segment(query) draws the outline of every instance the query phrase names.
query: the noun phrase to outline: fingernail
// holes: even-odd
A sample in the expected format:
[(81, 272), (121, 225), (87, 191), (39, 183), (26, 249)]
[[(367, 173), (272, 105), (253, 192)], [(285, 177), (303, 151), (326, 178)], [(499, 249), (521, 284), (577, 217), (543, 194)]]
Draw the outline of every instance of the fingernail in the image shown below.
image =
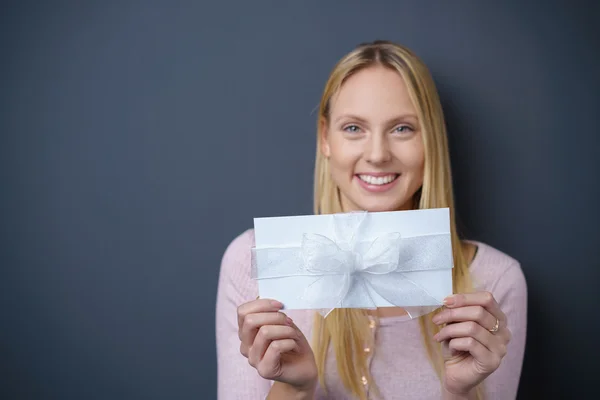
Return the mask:
[(441, 321), (441, 317), (438, 315), (437, 315), (432, 318), (432, 322), (435, 324), (439, 324)]
[(433, 338), (435, 341), (439, 341), (439, 334), (435, 334), (433, 337)]
[(443, 303), (446, 305), (453, 305), (455, 302), (455, 298), (452, 296), (450, 296), (445, 299), (444, 299)]
[(286, 324), (289, 326), (293, 326), (293, 320), (291, 318), (287, 317), (286, 318)]
[(284, 305), (280, 302), (275, 300), (273, 300), (270, 302), (272, 306), (279, 308), (282, 308), (283, 306)]

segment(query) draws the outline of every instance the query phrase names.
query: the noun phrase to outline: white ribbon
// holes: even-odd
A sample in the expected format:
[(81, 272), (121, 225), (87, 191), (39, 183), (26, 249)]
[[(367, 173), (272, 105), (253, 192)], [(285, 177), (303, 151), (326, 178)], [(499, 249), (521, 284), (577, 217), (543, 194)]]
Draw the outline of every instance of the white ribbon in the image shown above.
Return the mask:
[(264, 279), (294, 276), (315, 276), (314, 280), (304, 288), (302, 299), (307, 308), (321, 309), (325, 316), (334, 308), (376, 308), (377, 303), (372, 294), (381, 297), (389, 303), (398, 306), (405, 304), (420, 304), (425, 307), (411, 307), (408, 311), (411, 318), (429, 312), (441, 305), (442, 299), (436, 299), (407, 276), (406, 272), (446, 269), (452, 269), (452, 251), (449, 233), (403, 238), (396, 232), (382, 234), (373, 240), (360, 240), (361, 227), (367, 218), (368, 212), (356, 212), (345, 214), (330, 214), (335, 234), (333, 239), (320, 234), (304, 233), (300, 247), (252, 248), (252, 276), (256, 279)]

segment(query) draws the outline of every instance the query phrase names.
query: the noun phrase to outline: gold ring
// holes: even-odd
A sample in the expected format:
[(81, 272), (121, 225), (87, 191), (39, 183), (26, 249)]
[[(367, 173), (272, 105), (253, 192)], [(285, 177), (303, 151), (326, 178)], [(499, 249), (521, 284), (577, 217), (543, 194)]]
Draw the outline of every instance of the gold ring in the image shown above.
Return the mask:
[(494, 333), (498, 331), (499, 329), (499, 320), (497, 317), (496, 322), (493, 328), (488, 330), (490, 331), (488, 332)]

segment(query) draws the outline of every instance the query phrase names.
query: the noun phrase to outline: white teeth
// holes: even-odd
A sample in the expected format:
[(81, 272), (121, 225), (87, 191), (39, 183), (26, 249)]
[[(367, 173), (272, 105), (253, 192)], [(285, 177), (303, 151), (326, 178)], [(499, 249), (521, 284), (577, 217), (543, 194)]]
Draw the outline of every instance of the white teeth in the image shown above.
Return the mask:
[(375, 177), (370, 175), (358, 175), (360, 179), (369, 184), (376, 185), (384, 185), (389, 183), (393, 181), (397, 176), (396, 174), (392, 174), (392, 175), (383, 176), (379, 177)]

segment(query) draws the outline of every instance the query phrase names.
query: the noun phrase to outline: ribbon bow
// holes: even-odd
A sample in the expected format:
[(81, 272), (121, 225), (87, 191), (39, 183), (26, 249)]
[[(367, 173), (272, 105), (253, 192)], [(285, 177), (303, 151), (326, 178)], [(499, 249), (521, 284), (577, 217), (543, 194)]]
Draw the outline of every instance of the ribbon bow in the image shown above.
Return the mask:
[(309, 304), (314, 301), (318, 304), (328, 304), (333, 308), (352, 307), (353, 303), (367, 304), (369, 308), (375, 308), (375, 302), (370, 294), (370, 289), (375, 291), (382, 286), (380, 281), (383, 275), (394, 272), (398, 267), (401, 234), (397, 233), (387, 233), (377, 238), (372, 242), (361, 242), (357, 239), (360, 228), (365, 219), (366, 213), (353, 213), (344, 217), (333, 214), (336, 241), (319, 234), (304, 233), (301, 248), (304, 268), (308, 274), (320, 276), (304, 290), (303, 300)]

